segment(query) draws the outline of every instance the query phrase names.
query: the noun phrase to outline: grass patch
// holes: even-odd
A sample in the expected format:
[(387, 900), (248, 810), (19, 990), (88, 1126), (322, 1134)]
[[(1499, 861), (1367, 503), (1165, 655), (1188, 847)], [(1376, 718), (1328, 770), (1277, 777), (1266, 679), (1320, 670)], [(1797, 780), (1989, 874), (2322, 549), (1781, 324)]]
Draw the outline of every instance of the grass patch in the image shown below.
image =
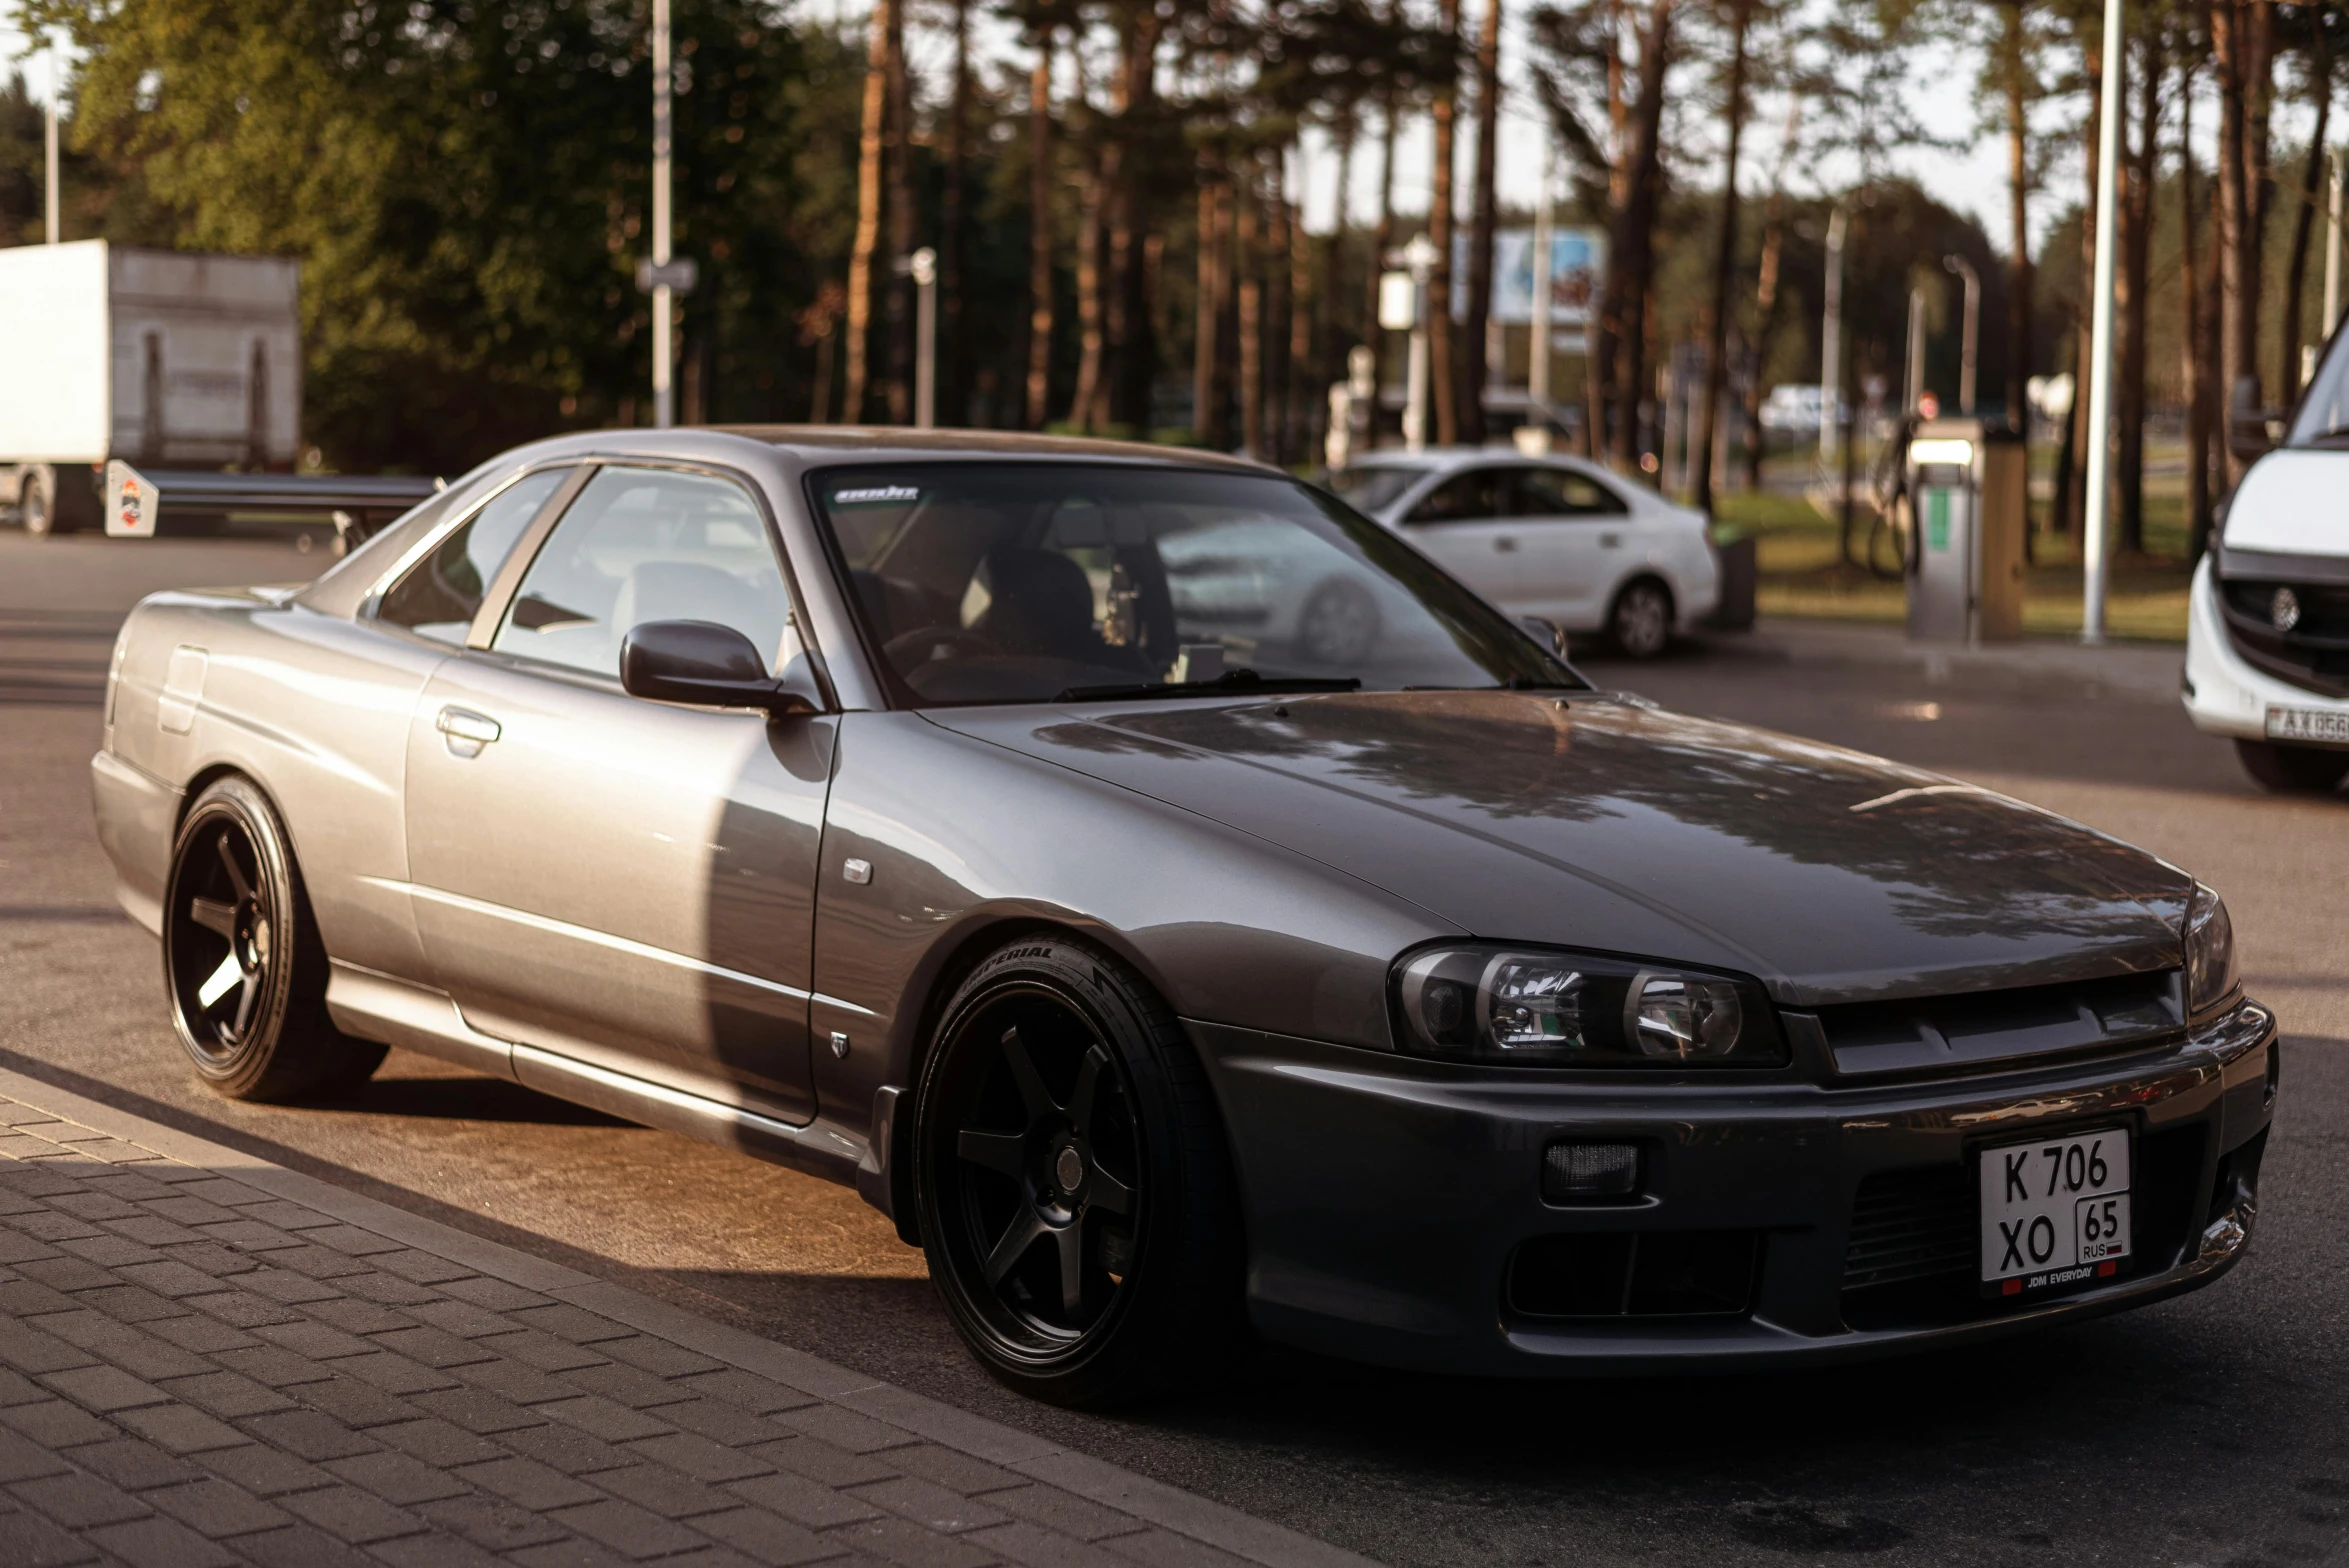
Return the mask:
[[(1866, 547), (1873, 513), (1864, 501), (1856, 506), (1850, 556), (1846, 559), (1838, 524), (1800, 495), (1779, 491), (1742, 491), (1716, 496), (1715, 515), (1723, 533), (1753, 536), (1757, 541), (1758, 607), (1763, 615), (1900, 625), (1906, 616), (1903, 583), (1879, 577), (1856, 559)], [(2182, 493), (2176, 476), (2157, 473), (2147, 481), (2144, 552), (2117, 552), (2110, 560), (2106, 620), (2109, 636), (2136, 640), (2182, 642), (2185, 638), (2188, 591), (2192, 574)], [(2073, 538), (2041, 532), (2033, 540), (2037, 561), (2028, 571), (2024, 615), (2026, 634), (2076, 637), (2081, 627), (2083, 575)]]

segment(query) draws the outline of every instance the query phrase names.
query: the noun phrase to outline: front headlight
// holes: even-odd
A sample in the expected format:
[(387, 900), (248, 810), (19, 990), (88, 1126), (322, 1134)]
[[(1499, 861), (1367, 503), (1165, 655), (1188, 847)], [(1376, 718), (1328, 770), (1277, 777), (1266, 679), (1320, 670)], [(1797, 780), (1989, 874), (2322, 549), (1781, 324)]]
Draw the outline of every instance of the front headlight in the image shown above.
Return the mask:
[(2231, 922), (2221, 898), (2207, 886), (2198, 883), (2189, 899), (2183, 929), (2186, 1000), (2188, 1016), (2197, 1016), (2226, 998), (2236, 989), (2237, 977)]
[(1429, 949), (1405, 956), (1394, 973), (1393, 996), (1401, 1048), (1410, 1054), (1463, 1061), (1561, 1067), (1777, 1066), (1790, 1059), (1774, 1010), (1756, 984), (1736, 977), (1588, 955), (1474, 945)]

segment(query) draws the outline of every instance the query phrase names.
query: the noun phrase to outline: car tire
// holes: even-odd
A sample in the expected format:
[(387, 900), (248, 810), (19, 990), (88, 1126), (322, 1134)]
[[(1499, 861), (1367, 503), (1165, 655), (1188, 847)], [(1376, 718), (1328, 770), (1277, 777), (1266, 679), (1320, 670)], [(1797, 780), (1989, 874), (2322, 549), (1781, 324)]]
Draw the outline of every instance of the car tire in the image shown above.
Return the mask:
[(1376, 644), (1382, 624), (1380, 609), (1373, 595), (1359, 583), (1341, 579), (1321, 583), (1307, 598), (1299, 614), (1296, 639), (1299, 652), (1312, 664), (1340, 668), (1358, 663)]
[(333, 1026), (325, 1005), (328, 964), (284, 827), (263, 792), (248, 779), (232, 775), (207, 787), (188, 811), (176, 838), (163, 908), (165, 980), (175, 1031), (202, 1079), (223, 1096), (244, 1100), (286, 1101), (325, 1095), (356, 1086), (374, 1072), (387, 1047), (347, 1036)]
[(923, 1072), (915, 1110), (916, 1203), (932, 1277), (957, 1330), (991, 1375), (1022, 1394), (1058, 1404), (1099, 1408), (1194, 1384), (1227, 1365), (1244, 1338), (1244, 1245), (1227, 1149), (1212, 1090), (1173, 1013), (1127, 965), (1061, 935), (1033, 935), (1015, 940), (979, 963), (948, 1000)]
[(2238, 739), (2235, 743), (2239, 759), (2246, 772), (2265, 789), (2278, 792), (2317, 793), (2333, 791), (2349, 773), (2349, 751), (2289, 746), (2269, 742)]
[(1642, 660), (1658, 657), (1671, 646), (1675, 610), (1669, 589), (1654, 577), (1642, 577), (1622, 587), (1610, 608), (1606, 625), (1610, 640), (1620, 654)]
[(25, 474), (21, 482), (18, 499), (18, 513), (20, 524), (26, 534), (36, 538), (48, 538), (56, 532), (54, 501), (50, 486), (38, 472)]

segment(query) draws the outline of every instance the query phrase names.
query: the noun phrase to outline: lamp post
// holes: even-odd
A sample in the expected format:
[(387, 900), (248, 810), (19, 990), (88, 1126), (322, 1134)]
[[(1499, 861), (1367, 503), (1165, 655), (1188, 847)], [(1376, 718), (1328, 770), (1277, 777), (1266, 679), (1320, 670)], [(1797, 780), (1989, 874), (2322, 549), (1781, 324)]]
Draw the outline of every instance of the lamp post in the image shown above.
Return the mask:
[(1926, 299), (1922, 290), (1912, 288), (1909, 297), (1903, 412), (1914, 413), (1920, 410), (1925, 391), (1924, 374), (1926, 315)]
[(914, 399), (914, 424), (919, 430), (935, 428), (936, 313), (937, 255), (933, 248), (923, 247), (912, 253), (901, 265), (917, 286), (916, 351)]
[(1406, 408), (1403, 419), (1406, 449), (1412, 452), (1425, 451), (1430, 380), (1429, 313), (1429, 286), (1439, 251), (1424, 232), (1413, 237), (1402, 253), (1413, 285), (1414, 312), (1409, 347)]
[(1975, 413), (1977, 385), (1977, 363), (1980, 280), (1977, 271), (1966, 257), (1954, 254), (1945, 257), (1945, 269), (1963, 279), (1964, 293), (1959, 411), (1968, 417)]
[(2113, 297), (2116, 279), (2116, 218), (2120, 123), (2123, 112), (2122, 0), (2105, 0), (2100, 103), (2099, 158), (2094, 239), (2087, 464), (2083, 548), (2084, 583), (2082, 643), (2093, 646), (2104, 642), (2107, 580), (2107, 533), (2109, 524), (2113, 381)]
[(1843, 257), (1847, 228), (1847, 214), (1840, 205), (1831, 213), (1827, 234), (1822, 333), (1822, 403), (1820, 435), (1822, 469), (1831, 470), (1836, 460), (1841, 430), (1839, 414), (1842, 401), (1840, 384)]

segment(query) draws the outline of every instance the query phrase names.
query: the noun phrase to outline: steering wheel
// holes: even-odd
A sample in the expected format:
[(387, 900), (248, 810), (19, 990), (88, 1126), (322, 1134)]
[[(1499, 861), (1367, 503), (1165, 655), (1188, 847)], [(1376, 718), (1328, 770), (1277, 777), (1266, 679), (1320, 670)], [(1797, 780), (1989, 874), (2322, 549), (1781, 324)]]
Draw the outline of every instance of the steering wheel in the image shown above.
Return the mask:
[[(930, 627), (917, 629), (894, 637), (884, 644), (883, 652), (893, 666), (902, 670), (939, 657), (939, 650), (948, 650), (951, 654), (985, 656), (999, 651), (992, 640), (972, 630), (953, 627)], [(922, 656), (918, 659), (910, 658), (918, 652)]]

